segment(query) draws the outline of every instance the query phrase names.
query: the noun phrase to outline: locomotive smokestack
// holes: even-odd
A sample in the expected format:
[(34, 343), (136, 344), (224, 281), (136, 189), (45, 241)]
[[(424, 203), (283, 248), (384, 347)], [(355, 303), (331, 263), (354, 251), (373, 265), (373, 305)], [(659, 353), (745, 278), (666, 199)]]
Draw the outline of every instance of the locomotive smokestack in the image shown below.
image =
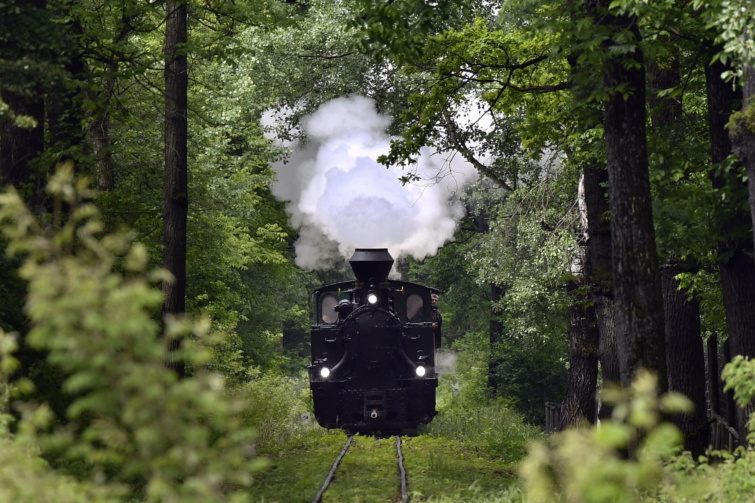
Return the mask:
[(378, 282), (382, 282), (386, 280), (394, 262), (394, 260), (386, 248), (374, 249), (356, 249), (349, 262), (358, 282), (367, 282), (372, 279)]

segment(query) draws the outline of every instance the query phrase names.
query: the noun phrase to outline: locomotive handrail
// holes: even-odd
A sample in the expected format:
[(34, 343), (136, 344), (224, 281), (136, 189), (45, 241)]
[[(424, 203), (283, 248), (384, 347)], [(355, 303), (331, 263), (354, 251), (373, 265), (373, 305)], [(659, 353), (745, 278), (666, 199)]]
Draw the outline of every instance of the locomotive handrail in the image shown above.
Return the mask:
[(331, 375), (335, 376), (337, 370), (338, 371), (342, 367), (347, 360), (350, 354), (350, 353), (349, 349), (346, 349), (343, 354), (339, 362), (337, 362), (335, 366), (330, 369), (331, 371)]

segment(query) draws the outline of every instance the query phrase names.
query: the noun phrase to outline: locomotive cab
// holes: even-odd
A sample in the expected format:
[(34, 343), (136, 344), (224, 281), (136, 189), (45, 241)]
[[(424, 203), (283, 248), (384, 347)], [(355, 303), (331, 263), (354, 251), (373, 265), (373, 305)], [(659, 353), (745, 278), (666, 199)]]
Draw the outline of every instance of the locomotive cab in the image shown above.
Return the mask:
[(387, 279), (394, 260), (386, 249), (358, 249), (350, 261), (356, 281), (331, 284), (315, 291), (314, 317), (311, 336), (312, 360), (310, 367), (310, 382), (316, 418), (322, 426), (369, 434), (391, 434), (414, 429), (420, 424), (429, 422), (435, 414), (435, 390), (438, 376), (435, 372), (436, 330), (433, 323), (432, 296), (437, 290), (413, 283)]

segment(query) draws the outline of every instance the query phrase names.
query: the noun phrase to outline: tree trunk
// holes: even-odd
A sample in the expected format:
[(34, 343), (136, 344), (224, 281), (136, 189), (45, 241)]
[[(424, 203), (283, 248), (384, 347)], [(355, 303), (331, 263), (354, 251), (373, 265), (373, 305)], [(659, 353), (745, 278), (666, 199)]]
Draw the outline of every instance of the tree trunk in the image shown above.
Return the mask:
[(498, 304), (505, 294), (505, 289), (499, 285), (491, 284), (491, 316), (489, 326), (489, 332), (490, 350), (488, 368), (488, 389), (491, 397), (496, 396), (499, 388), (499, 384), (497, 376), (497, 371), (496, 348), (501, 339), (503, 330), (503, 326), (499, 319), (500, 310), (494, 305)]
[[(188, 73), (186, 52), (188, 13), (187, 4), (168, 1), (166, 5), (165, 68), (165, 169), (164, 192), (164, 251), (163, 266), (173, 275), (173, 281), (165, 281), (162, 286), (165, 298), (163, 311), (165, 315), (185, 313), (186, 279), (187, 216), (188, 209), (187, 156), (188, 126), (187, 115)], [(180, 374), (184, 369), (178, 368)]]
[[(620, 376), (614, 317), (614, 304), (611, 241), (611, 221), (607, 216), (610, 211), (605, 187), (608, 182), (608, 172), (606, 168), (585, 164), (583, 174), (588, 233), (586, 269), (585, 275), (590, 287), (590, 293), (594, 305), (599, 335), (598, 355), (603, 383), (620, 382)], [(611, 406), (602, 405), (599, 412), (600, 418), (606, 419), (611, 416)]]
[[(605, 105), (603, 120), (604, 124), (610, 199), (615, 321), (622, 386), (629, 386), (638, 370), (644, 368), (656, 374), (661, 392), (667, 389), (664, 322), (652, 212), (646, 134), (646, 110), (644, 57), (637, 46), (632, 53), (608, 57), (603, 73), (603, 84), (609, 90), (615, 90), (617, 86), (627, 86), (628, 94), (613, 91)], [(637, 45), (641, 39), (636, 18), (627, 16), (614, 16), (602, 9), (597, 20), (617, 33), (632, 34)], [(609, 0), (600, 0), (597, 6), (607, 8)], [(607, 41), (605, 49), (609, 50), (613, 42)]]
[(598, 350), (599, 334), (594, 305), (590, 301), (589, 294), (579, 292), (584, 279), (570, 282), (568, 287), (572, 295), (572, 302), (569, 309), (570, 324), (569, 329), (570, 351), (570, 362), (566, 393), (562, 409), (562, 428), (577, 425), (585, 421), (595, 424), (597, 417), (597, 406), (596, 397), (598, 370)]
[(720, 403), (721, 405), (721, 415), (729, 425), (736, 425), (737, 419), (737, 410), (733, 394), (733, 390), (724, 391), (725, 384), (720, 376), (726, 363), (732, 360), (732, 353), (730, 339), (728, 339), (721, 345), (720, 352), (721, 357), (718, 362), (718, 378), (720, 389), (722, 390)]
[[(679, 263), (677, 257), (673, 252), (669, 252), (668, 264), (661, 269), (667, 353), (666, 359), (667, 363), (669, 390), (679, 392), (690, 398), (695, 408), (693, 414), (678, 414), (673, 417), (673, 421), (685, 435), (685, 448), (696, 458), (704, 453), (708, 445), (707, 422), (707, 410), (705, 398), (705, 359), (700, 324), (700, 307), (697, 299), (688, 299), (687, 294), (679, 289), (681, 284), (674, 277), (681, 272), (694, 272), (697, 268)], [(669, 96), (663, 96), (660, 92), (679, 86), (681, 82), (678, 59), (673, 58), (669, 65), (662, 66), (653, 61), (649, 65), (649, 101), (651, 105), (651, 124), (661, 152), (673, 152), (673, 147), (681, 138), (682, 102)], [(665, 197), (667, 187), (664, 183), (660, 188), (661, 197)], [(663, 157), (671, 160), (669, 154)]]
[[(730, 138), (734, 152), (745, 167), (748, 178), (749, 196), (749, 203), (752, 221), (755, 222), (755, 101), (755, 66), (750, 66), (745, 69), (745, 74), (742, 80), (743, 102), (740, 116), (735, 120), (730, 132)], [(755, 243), (755, 226), (753, 226), (753, 239)]]
[(706, 358), (706, 378), (708, 398), (708, 409), (711, 416), (715, 414), (721, 415), (722, 407), (720, 403), (722, 392), (722, 387), (720, 386), (718, 358), (718, 337), (715, 334), (707, 336), (705, 352)]
[(112, 151), (110, 125), (110, 112), (106, 109), (109, 105), (103, 103), (103, 110), (99, 111), (89, 131), (89, 140), (92, 152), (95, 158), (95, 175), (97, 182), (98, 189), (103, 192), (109, 192), (115, 189), (116, 183), (115, 170), (112, 158)]
[[(608, 172), (604, 162), (584, 161), (581, 182), (584, 206), (583, 216), (586, 221), (584, 225), (586, 232), (584, 270), (585, 281), (589, 288), (589, 292), (593, 307), (598, 338), (597, 349), (598, 369), (604, 383), (620, 382), (620, 376), (614, 319), (614, 306), (611, 237), (611, 223), (607, 190)], [(582, 122), (587, 125), (599, 123), (602, 119), (602, 110), (597, 106), (583, 108), (585, 116)], [(573, 89), (576, 99), (585, 102), (589, 101), (591, 90), (580, 84), (583, 80), (575, 79)], [(575, 51), (568, 58), (572, 71), (572, 78), (580, 74), (580, 53)], [(610, 418), (613, 408), (604, 404), (598, 411), (599, 418)], [(598, 8), (592, 0), (588, 0), (583, 3), (589, 9)], [(570, 9), (575, 9), (574, 1), (566, 2)], [(590, 151), (591, 146), (586, 144), (584, 151)]]
[(673, 265), (661, 269), (661, 275), (663, 290), (664, 310), (666, 318), (666, 337), (669, 390), (682, 393), (691, 400), (695, 408), (694, 413), (674, 415), (673, 421), (685, 435), (685, 449), (691, 452), (695, 459), (704, 453), (708, 445), (707, 418), (705, 391), (705, 358), (701, 331), (699, 302), (695, 299), (688, 299), (687, 294), (679, 289), (680, 283), (674, 277), (686, 269), (678, 265)]
[(722, 417), (728, 424), (732, 425), (736, 423), (736, 418), (733, 394), (732, 390), (724, 391), (724, 383), (721, 378), (721, 375), (724, 363), (731, 359), (728, 341), (727, 339), (723, 344), (719, 344), (719, 338), (715, 333), (708, 338), (706, 345), (707, 370), (708, 376), (709, 404), (711, 415), (716, 414)]
[[(751, 215), (743, 209), (748, 196), (748, 189), (739, 176), (719, 172), (714, 169), (711, 177), (714, 188), (728, 190), (729, 202), (727, 207), (719, 207), (717, 218), (721, 236), (718, 252), (718, 259), (729, 343), (732, 355), (755, 356), (755, 270), (755, 263), (752, 258), (753, 244)], [(719, 61), (706, 67), (706, 82), (708, 101), (708, 115), (711, 144), (711, 156), (714, 166), (724, 161), (732, 152), (732, 146), (726, 126), (731, 114), (741, 106), (741, 89), (733, 89), (731, 84), (724, 81), (720, 75), (728, 68)], [(745, 439), (747, 415), (743, 409), (737, 407), (735, 428), (740, 432), (740, 438)], [(746, 229), (746, 234), (740, 231)]]

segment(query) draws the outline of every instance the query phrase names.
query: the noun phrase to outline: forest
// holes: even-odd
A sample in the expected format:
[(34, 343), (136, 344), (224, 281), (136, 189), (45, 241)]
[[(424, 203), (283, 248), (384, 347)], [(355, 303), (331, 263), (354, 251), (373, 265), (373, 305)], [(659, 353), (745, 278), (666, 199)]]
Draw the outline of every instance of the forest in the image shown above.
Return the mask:
[[(256, 501), (309, 501), (289, 476), (309, 478), (299, 453), (318, 457), (335, 436), (311, 424), (308, 376), (312, 290), (351, 277), (346, 259), (357, 247), (388, 247), (396, 261), (392, 276), (439, 289), (443, 329), (437, 418), (406, 445), (430, 463), (410, 501), (553, 502), (753, 502), (755, 455), (755, 226), (755, 8), (746, 0), (0, 0), (0, 439), (0, 501)], [(333, 501), (383, 501), (353, 494)]]

